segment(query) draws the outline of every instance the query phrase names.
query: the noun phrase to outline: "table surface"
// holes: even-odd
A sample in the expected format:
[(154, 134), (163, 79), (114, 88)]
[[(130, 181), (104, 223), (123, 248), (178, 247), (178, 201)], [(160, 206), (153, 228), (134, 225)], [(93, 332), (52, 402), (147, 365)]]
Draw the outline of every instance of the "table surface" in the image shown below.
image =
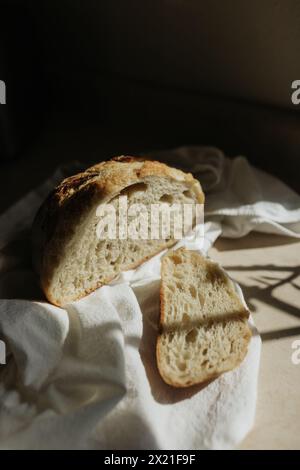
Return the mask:
[(243, 449), (300, 449), (300, 364), (296, 365), (292, 362), (293, 342), (300, 338), (300, 242), (284, 237), (253, 233), (239, 240), (219, 239), (209, 253), (212, 258), (221, 263), (235, 280), (239, 282), (262, 339), (262, 351), (258, 387), (258, 396), (255, 426), (238, 448)]
[[(210, 256), (223, 265), (235, 280), (239, 281), (262, 338), (262, 352), (259, 379), (256, 421), (253, 429), (239, 447), (241, 449), (300, 449), (300, 366), (292, 363), (292, 345), (295, 340), (300, 340), (300, 242), (283, 237), (253, 233), (239, 240), (219, 239), (210, 251)], [(139, 140), (135, 134), (115, 135), (113, 130), (100, 132), (92, 126), (76, 128), (64, 126), (63, 132), (57, 127), (47, 129), (23, 158), (1, 166), (0, 213), (32, 188), (40, 184), (59, 164), (75, 159), (79, 159), (87, 163), (104, 159), (116, 154), (129, 153), (134, 154), (142, 149), (149, 150), (151, 141)], [(156, 147), (168, 147), (168, 142), (158, 143)]]

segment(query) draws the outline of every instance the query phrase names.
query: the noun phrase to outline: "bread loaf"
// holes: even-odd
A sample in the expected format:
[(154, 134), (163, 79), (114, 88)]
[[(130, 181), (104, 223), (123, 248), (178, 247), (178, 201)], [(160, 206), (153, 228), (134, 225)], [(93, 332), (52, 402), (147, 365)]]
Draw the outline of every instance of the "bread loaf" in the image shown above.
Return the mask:
[(155, 239), (142, 239), (136, 240), (129, 237), (123, 239), (118, 236), (114, 239), (97, 236), (97, 232), (99, 209), (109, 203), (118, 215), (120, 197), (126, 195), (129, 204), (143, 203), (149, 212), (151, 204), (163, 202), (167, 204), (177, 203), (198, 204), (204, 203), (204, 196), (199, 183), (193, 176), (159, 162), (130, 157), (118, 157), (109, 161), (98, 164), (77, 175), (65, 179), (49, 196), (37, 214), (33, 226), (33, 240), (34, 264), (40, 278), (41, 285), (48, 300), (56, 305), (61, 306), (80, 298), (114, 279), (120, 272), (135, 268), (143, 262), (167, 247), (172, 246), (176, 241), (172, 235)]
[(159, 371), (164, 381), (169, 384), (176, 387), (184, 387), (205, 382), (217, 376), (238, 366), (245, 357), (251, 333), (247, 320), (249, 313), (238, 296), (233, 283), (219, 266), (197, 252), (182, 248), (163, 256), (161, 269), (162, 277), (160, 298), (161, 298), (160, 332), (157, 342), (157, 362)]

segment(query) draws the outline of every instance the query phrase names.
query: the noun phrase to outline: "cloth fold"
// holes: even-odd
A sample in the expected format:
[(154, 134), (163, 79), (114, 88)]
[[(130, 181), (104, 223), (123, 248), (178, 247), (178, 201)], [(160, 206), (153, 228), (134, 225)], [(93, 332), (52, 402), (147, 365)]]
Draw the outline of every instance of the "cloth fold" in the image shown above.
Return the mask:
[[(60, 168), (44, 185), (33, 191), (0, 217), (0, 333), (7, 346), (7, 365), (0, 365), (0, 448), (23, 448), (128, 449), (132, 448), (163, 449), (221, 449), (232, 448), (244, 438), (254, 422), (261, 340), (252, 322), (253, 335), (246, 358), (238, 368), (221, 376), (208, 385), (181, 390), (172, 389), (161, 381), (155, 363), (155, 345), (159, 307), (160, 261), (161, 253), (135, 270), (124, 273), (111, 284), (62, 309), (39, 300), (39, 289), (31, 267), (28, 249), (30, 224), (38, 207), (48, 192), (67, 172)], [(218, 236), (239, 237), (253, 230), (300, 237), (300, 198), (280, 181), (250, 166), (244, 157), (228, 160), (219, 149), (192, 147), (157, 153), (150, 156), (191, 171), (200, 179), (206, 193), (206, 212), (204, 242), (202, 237), (181, 240), (178, 244), (206, 252)]]

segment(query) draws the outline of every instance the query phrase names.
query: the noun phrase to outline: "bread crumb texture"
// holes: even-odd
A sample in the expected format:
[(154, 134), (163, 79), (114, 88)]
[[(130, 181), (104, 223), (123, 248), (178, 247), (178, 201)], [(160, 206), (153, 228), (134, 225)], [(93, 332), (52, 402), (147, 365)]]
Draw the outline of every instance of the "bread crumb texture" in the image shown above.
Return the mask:
[(159, 371), (164, 381), (169, 384), (176, 387), (185, 387), (205, 382), (217, 376), (238, 366), (246, 355), (251, 333), (248, 323), (249, 314), (236, 291), (233, 283), (220, 266), (197, 252), (181, 248), (165, 255), (162, 261), (160, 332), (157, 342), (157, 362)]

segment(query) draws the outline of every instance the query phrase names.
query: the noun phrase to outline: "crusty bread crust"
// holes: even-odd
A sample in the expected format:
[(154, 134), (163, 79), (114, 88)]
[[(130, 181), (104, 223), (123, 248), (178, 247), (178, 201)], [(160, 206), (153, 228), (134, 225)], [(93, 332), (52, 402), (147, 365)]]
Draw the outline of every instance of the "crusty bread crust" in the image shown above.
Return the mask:
[[(120, 156), (97, 164), (80, 173), (65, 179), (52, 191), (38, 212), (35, 218), (32, 231), (33, 251), (33, 261), (35, 269), (39, 276), (41, 286), (48, 300), (52, 303), (61, 306), (60, 302), (52, 297), (50, 288), (53, 271), (58, 262), (65, 243), (76, 228), (79, 220), (89, 209), (91, 205), (95, 200), (99, 204), (107, 202), (115, 197), (125, 188), (133, 184), (141, 182), (149, 176), (160, 176), (189, 184), (197, 195), (198, 203), (204, 203), (204, 195), (198, 181), (189, 173), (185, 173), (178, 169), (172, 168), (161, 162), (143, 159), (139, 157)], [(108, 278), (103, 282), (99, 282), (95, 288), (87, 290), (78, 298), (83, 297), (102, 285), (110, 282), (113, 278)], [(132, 265), (129, 269), (133, 269), (151, 257), (147, 257)], [(171, 240), (166, 246), (172, 246), (175, 242)]]

